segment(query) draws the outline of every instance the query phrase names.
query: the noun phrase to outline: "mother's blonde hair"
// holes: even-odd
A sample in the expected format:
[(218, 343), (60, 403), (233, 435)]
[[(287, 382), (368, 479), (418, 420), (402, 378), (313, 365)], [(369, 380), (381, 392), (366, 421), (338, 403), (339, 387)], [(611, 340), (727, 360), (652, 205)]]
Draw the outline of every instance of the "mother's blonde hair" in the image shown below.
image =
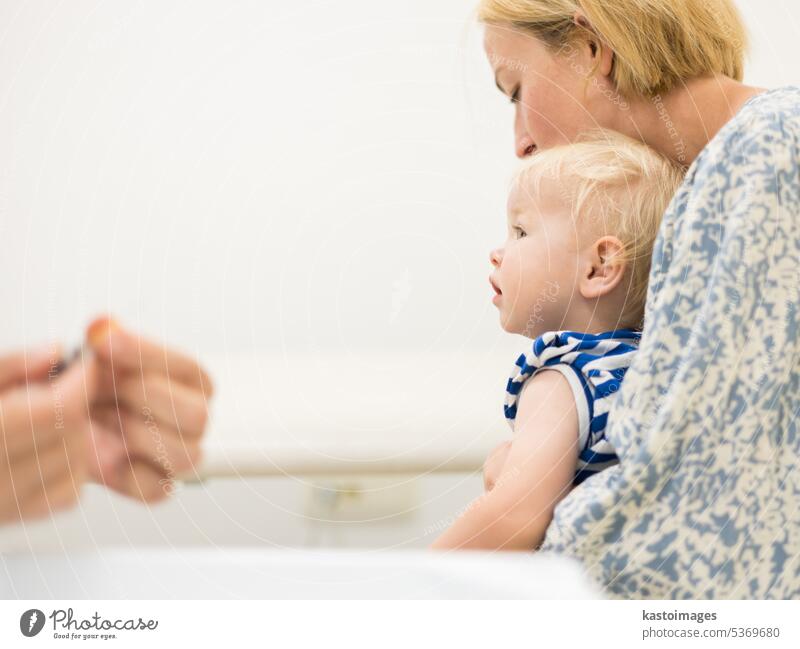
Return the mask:
[(576, 13), (583, 14), (600, 40), (611, 48), (615, 55), (612, 77), (620, 93), (629, 96), (653, 96), (669, 90), (678, 83), (701, 75), (721, 73), (741, 82), (743, 74), (743, 61), (747, 46), (746, 33), (740, 16), (732, 0), (480, 0), (478, 18), (485, 23), (512, 26), (532, 34), (556, 50), (577, 39), (584, 29), (575, 22)]

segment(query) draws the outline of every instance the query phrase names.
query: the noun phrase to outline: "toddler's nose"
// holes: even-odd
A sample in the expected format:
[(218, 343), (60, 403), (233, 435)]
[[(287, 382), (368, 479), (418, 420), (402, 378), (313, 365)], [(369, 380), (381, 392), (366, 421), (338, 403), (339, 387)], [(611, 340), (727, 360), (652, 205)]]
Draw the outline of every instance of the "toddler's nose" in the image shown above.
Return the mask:
[(502, 248), (498, 248), (490, 251), (490, 263), (495, 267), (499, 267), (502, 261), (503, 256), (503, 252)]

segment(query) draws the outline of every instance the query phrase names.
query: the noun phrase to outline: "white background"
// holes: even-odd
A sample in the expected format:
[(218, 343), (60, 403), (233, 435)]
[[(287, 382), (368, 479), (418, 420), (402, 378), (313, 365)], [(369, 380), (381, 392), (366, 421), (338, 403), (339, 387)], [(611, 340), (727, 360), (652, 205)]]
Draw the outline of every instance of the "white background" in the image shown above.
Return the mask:
[[(4, 1), (0, 5), (0, 232), (3, 268), (0, 349), (54, 338), (74, 340), (90, 316), (109, 310), (137, 329), (174, 341), (199, 355), (299, 349), (311, 352), (489, 348), (510, 340), (499, 330), (488, 284), (488, 250), (503, 238), (505, 187), (514, 164), (510, 107), (494, 88), (473, 17), (474, 2), (461, 0), (345, 1)], [(741, 0), (754, 43), (746, 81), (769, 87), (800, 81), (797, 63), (800, 9), (792, 0)]]
[[(0, 1), (0, 302), (3, 306), (0, 349), (79, 337), (87, 319), (110, 311), (135, 328), (178, 345), (210, 365), (220, 389), (209, 445), (225, 456), (233, 439), (254, 460), (274, 460), (274, 448), (319, 457), (402, 458), (413, 452), (432, 461), (467, 451), (475, 468), (495, 441), (509, 434), (500, 410), (504, 379), (522, 341), (501, 331), (490, 299), (488, 251), (504, 237), (505, 188), (513, 168), (512, 107), (495, 90), (470, 1), (457, 0), (199, 1)], [(358, 525), (327, 523), (332, 515), (325, 488), (354, 485), (296, 478), (222, 481), (186, 488), (167, 504), (149, 509), (90, 488), (79, 510), (56, 521), (3, 530), (0, 547), (85, 547), (101, 544), (425, 545), (482, 488), (477, 474), (457, 476), (407, 476), (354, 484), (379, 495), (355, 502), (348, 514)], [(767, 87), (799, 82), (797, 50), (800, 10), (793, 0), (745, 0), (739, 2), (754, 41), (745, 81)]]

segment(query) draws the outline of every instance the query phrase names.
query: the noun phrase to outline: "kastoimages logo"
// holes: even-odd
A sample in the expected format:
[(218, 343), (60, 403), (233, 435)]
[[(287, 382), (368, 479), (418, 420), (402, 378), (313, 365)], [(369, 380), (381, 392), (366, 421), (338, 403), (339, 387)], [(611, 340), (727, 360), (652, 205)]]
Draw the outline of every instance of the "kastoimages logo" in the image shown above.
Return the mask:
[(35, 609), (31, 609), (24, 612), (20, 619), (20, 629), (23, 635), (27, 637), (32, 637), (37, 635), (42, 629), (45, 623), (45, 615), (41, 610)]

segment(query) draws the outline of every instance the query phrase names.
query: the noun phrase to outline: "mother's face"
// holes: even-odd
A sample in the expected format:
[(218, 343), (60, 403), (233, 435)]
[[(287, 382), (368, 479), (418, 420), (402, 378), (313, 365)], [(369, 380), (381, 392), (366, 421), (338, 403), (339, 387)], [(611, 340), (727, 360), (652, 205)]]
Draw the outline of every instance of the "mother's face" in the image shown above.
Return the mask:
[(498, 86), (513, 101), (515, 108), (514, 130), (516, 155), (522, 158), (542, 149), (572, 142), (584, 131), (600, 127), (613, 129), (621, 110), (627, 110), (627, 103), (616, 91), (610, 77), (613, 58), (609, 48), (600, 48), (587, 41), (572, 45), (566, 45), (557, 52), (532, 35), (507, 26), (487, 25), (485, 35), (484, 46)]

